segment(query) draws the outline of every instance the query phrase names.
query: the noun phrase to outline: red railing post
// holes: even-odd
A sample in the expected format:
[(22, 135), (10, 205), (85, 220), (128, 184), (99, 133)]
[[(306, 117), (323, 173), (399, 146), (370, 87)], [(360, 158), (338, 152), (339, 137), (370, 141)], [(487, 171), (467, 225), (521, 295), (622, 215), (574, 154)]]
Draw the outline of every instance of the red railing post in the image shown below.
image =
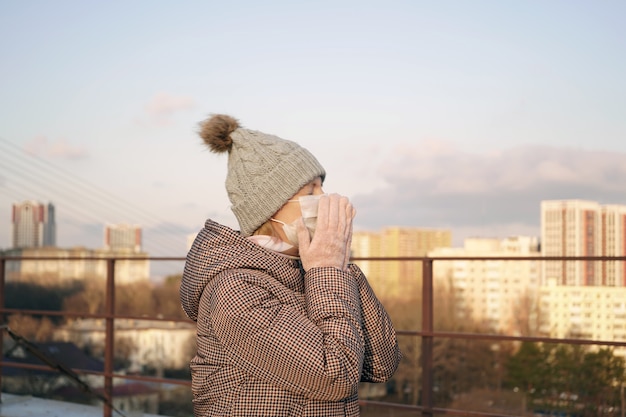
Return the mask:
[(114, 361), (114, 324), (115, 302), (115, 259), (109, 258), (107, 261), (106, 294), (105, 305), (106, 324), (105, 333), (104, 371), (105, 375), (104, 384), (104, 395), (109, 402), (104, 404), (103, 417), (112, 417), (112, 410), (111, 405), (113, 402), (113, 380), (112, 376), (114, 369), (113, 363)]
[(432, 395), (433, 391), (433, 338), (432, 334), (434, 325), (433, 312), (433, 275), (432, 273), (433, 259), (424, 258), (422, 262), (422, 344), (421, 354), (422, 374), (422, 399), (421, 403), (423, 407), (422, 417), (433, 417), (433, 399)]
[[(2, 258), (0, 260), (0, 311), (3, 311), (0, 315), (0, 324), (3, 324), (5, 321), (5, 316), (3, 310), (5, 307), (5, 273), (6, 259)], [(3, 337), (4, 331), (0, 328), (0, 392), (2, 385), (2, 365), (3, 349), (2, 351), (3, 343)], [(2, 401), (0, 396), (0, 398), (0, 404)]]

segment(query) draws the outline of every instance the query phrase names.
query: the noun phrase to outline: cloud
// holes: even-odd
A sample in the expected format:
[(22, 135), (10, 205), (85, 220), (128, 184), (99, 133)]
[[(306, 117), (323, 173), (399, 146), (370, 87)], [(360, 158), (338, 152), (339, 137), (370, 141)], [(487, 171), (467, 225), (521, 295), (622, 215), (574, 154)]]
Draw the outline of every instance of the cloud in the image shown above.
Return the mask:
[(44, 136), (37, 136), (30, 141), (24, 144), (23, 148), (25, 152), (33, 156), (61, 159), (69, 159), (73, 160), (86, 158), (88, 155), (84, 147), (72, 145), (70, 142), (64, 139), (50, 140)]
[(174, 114), (180, 111), (184, 111), (192, 109), (195, 107), (195, 103), (192, 98), (183, 96), (175, 96), (165, 93), (157, 93), (145, 106), (145, 111), (152, 122), (161, 126), (166, 126), (171, 124), (171, 119)]
[(486, 236), (520, 234), (539, 229), (540, 219), (540, 204), (541, 200), (578, 199), (596, 201), (602, 204), (626, 204), (624, 189), (626, 182), (626, 153), (606, 152), (544, 146), (523, 146), (497, 152), (481, 153), (462, 152), (444, 144), (421, 143), (410, 146), (403, 145), (376, 169), (387, 185), (371, 192), (354, 196), (353, 200), (358, 210), (357, 227), (377, 228), (392, 224), (402, 226), (448, 228), (463, 233), (482, 234)]

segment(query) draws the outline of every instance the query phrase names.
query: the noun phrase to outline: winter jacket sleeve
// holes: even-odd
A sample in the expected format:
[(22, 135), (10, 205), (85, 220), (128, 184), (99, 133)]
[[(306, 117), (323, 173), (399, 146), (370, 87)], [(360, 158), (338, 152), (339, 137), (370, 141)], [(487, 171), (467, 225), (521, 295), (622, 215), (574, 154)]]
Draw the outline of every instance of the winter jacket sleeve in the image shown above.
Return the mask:
[(355, 264), (350, 264), (350, 270), (358, 283), (363, 316), (363, 329), (365, 348), (364, 361), (361, 379), (362, 382), (384, 382), (392, 377), (398, 366), (402, 356), (398, 344), (395, 332), (390, 317), (374, 293), (362, 271)]
[[(208, 297), (208, 314), (204, 315), (210, 321), (216, 335), (232, 362), (245, 372), (256, 378), (316, 400), (337, 401), (355, 394), (358, 388), (366, 345), (364, 340), (362, 311), (358, 283), (351, 274), (334, 268), (313, 268), (305, 274), (305, 303), (287, 303), (273, 289), (271, 277), (259, 271), (240, 269), (224, 271), (207, 286), (203, 298)], [(374, 353), (374, 362), (379, 361)]]

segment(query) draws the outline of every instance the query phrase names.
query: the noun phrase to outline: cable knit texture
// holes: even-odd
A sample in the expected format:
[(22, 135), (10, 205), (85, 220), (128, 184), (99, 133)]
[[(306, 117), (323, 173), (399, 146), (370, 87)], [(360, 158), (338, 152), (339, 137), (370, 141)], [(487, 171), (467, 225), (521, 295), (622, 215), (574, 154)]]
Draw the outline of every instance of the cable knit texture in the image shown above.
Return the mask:
[(298, 191), (305, 185), (317, 177), (325, 178), (325, 170), (315, 157), (306, 149), (294, 142), (269, 134), (242, 128), (236, 119), (226, 115), (213, 115), (201, 124), (201, 129), (199, 133), (211, 151), (219, 153), (229, 152), (226, 188), (232, 206), (232, 210), (238, 220), (242, 235), (249, 236), (275, 213)]

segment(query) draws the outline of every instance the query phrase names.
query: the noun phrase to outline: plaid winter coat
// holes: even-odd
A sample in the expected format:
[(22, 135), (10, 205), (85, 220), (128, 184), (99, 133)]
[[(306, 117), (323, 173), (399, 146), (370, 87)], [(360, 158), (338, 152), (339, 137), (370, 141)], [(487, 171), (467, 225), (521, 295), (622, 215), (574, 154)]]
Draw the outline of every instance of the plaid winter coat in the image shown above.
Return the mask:
[(195, 416), (325, 416), (359, 416), (358, 389), (359, 381), (384, 382), (394, 374), (401, 356), (392, 323), (358, 267), (351, 264), (349, 273), (333, 268), (313, 268), (305, 274), (299, 261), (269, 251), (250, 241), (231, 229), (208, 220), (188, 253), (180, 290), (182, 306), (189, 317), (197, 322), (197, 354), (191, 362), (193, 400)]

